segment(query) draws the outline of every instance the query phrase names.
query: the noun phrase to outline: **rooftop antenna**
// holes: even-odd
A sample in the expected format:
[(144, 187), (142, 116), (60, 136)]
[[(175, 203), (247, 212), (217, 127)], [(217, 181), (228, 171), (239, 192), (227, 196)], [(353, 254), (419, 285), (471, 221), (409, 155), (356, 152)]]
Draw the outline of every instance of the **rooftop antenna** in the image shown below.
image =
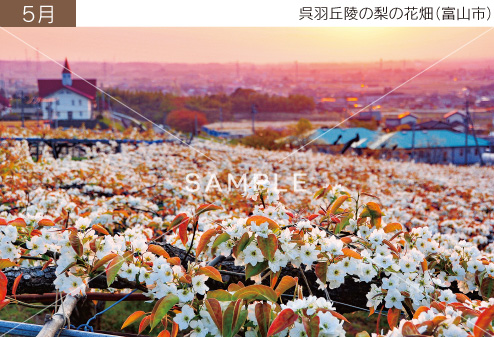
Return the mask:
[(298, 70), (299, 72), (298, 65), (298, 61), (295, 61), (295, 83), (298, 84)]
[(40, 59), (39, 48), (36, 48), (36, 77), (39, 78), (40, 63)]

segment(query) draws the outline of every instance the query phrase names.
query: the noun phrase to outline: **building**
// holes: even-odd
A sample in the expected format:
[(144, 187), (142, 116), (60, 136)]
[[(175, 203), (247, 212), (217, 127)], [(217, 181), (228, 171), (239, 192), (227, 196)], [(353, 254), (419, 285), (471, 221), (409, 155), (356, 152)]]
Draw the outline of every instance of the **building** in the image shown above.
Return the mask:
[(361, 149), (365, 149), (368, 143), (374, 141), (378, 136), (378, 132), (360, 127), (355, 128), (349, 128), (345, 129), (335, 128), (330, 129), (324, 128), (315, 130), (310, 137), (313, 146), (319, 151), (329, 153), (341, 152), (347, 149), (351, 146), (357, 153), (361, 153)]
[(9, 99), (8, 99), (2, 95), (1, 91), (0, 94), (0, 112), (6, 110), (11, 107), (11, 105)]
[(411, 125), (409, 126), (416, 124), (419, 117), (409, 112), (405, 112), (393, 118), (386, 118), (385, 122), (385, 126), (389, 128), (393, 128), (397, 127), (401, 125)]
[(93, 109), (95, 105), (96, 91), (96, 79), (72, 79), (72, 72), (66, 59), (61, 79), (39, 79), (38, 82), (39, 95), (41, 99), (41, 110), (43, 115), (43, 119), (52, 120), (89, 120), (93, 119)]
[(471, 164), (478, 163), (482, 154), (490, 148), (490, 144), (488, 140), (481, 138), (477, 138), (478, 148), (475, 139), (472, 135), (448, 130), (421, 130), (415, 131), (407, 130), (405, 131), (392, 132), (382, 135), (376, 140), (367, 145), (368, 151), (380, 151), (383, 157), (409, 159), (413, 156), (413, 159), (418, 162), (446, 164), (465, 164), (465, 152), (466, 154), (466, 163)]

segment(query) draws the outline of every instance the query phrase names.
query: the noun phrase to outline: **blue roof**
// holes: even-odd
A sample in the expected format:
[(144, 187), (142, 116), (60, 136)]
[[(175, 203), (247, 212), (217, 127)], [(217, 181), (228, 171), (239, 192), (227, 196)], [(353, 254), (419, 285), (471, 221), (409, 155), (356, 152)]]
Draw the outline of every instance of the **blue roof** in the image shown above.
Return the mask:
[[(412, 149), (412, 136), (415, 132), (415, 148), (424, 148), (465, 147), (465, 133), (460, 133), (447, 130), (422, 130), (412, 131), (408, 130), (406, 131), (402, 131), (394, 132), (382, 135), (375, 141), (367, 145), (370, 149), (391, 148), (397, 145), (397, 148), (406, 149)], [(481, 146), (490, 146), (489, 141), (477, 137), (478, 145)], [(467, 146), (475, 146), (475, 140), (473, 136), (469, 134), (468, 137)]]
[[(359, 127), (355, 128), (342, 129), (338, 128), (330, 129), (318, 129), (311, 135), (311, 139), (314, 139), (316, 143), (320, 144), (329, 145), (333, 145), (337, 140), (339, 145), (347, 143), (350, 140), (356, 137), (358, 133), (360, 140), (358, 143), (354, 143), (355, 147), (361, 148), (365, 148), (369, 142), (377, 139), (378, 133), (374, 131), (364, 128)], [(338, 138), (341, 134), (341, 138), (338, 140)]]

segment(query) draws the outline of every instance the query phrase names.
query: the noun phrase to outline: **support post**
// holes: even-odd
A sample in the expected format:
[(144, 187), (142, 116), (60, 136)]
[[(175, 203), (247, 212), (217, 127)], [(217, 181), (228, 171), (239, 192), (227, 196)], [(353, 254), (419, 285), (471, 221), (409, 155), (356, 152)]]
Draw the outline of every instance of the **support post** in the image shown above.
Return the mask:
[(73, 295), (67, 295), (64, 300), (57, 313), (53, 315), (51, 319), (47, 321), (41, 330), (37, 335), (37, 337), (55, 337), (62, 328), (69, 322), (70, 316), (81, 296), (79, 295), (71, 296)]

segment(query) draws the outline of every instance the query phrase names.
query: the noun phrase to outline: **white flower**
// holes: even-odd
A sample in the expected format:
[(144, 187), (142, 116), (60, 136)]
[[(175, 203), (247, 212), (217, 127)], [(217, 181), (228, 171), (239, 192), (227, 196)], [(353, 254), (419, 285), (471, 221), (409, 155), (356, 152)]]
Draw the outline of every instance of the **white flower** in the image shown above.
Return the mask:
[(192, 286), (195, 292), (196, 292), (199, 294), (204, 295), (207, 290), (209, 289), (205, 284), (208, 278), (206, 275), (197, 275), (192, 277)]
[(194, 309), (187, 305), (184, 305), (181, 312), (174, 317), (174, 322), (178, 324), (180, 329), (180, 330), (184, 330), (188, 328), (189, 324), (189, 323), (195, 316)]
[(385, 307), (388, 308), (397, 307), (395, 308), (401, 309), (402, 307), (402, 303), (401, 303), (404, 299), (403, 295), (401, 294), (399, 290), (395, 289), (388, 290), (388, 293), (386, 294), (385, 301)]
[(456, 297), (454, 293), (450, 289), (446, 289), (446, 290), (441, 291), (441, 295), (439, 297), (440, 301), (443, 302), (449, 303), (456, 302)]
[(315, 248), (316, 247), (311, 245), (307, 244), (301, 247), (299, 257), (301, 262), (305, 264), (306, 266), (310, 266), (314, 263), (313, 262), (317, 260), (318, 252)]
[(208, 330), (204, 325), (204, 323), (200, 320), (195, 320), (190, 323), (191, 328), (193, 329), (190, 335), (190, 337), (204, 337), (208, 334)]
[(246, 264), (249, 263), (253, 266), (265, 260), (260, 249), (255, 246), (255, 245), (252, 244), (245, 248), (243, 252), (245, 256), (244, 261)]

